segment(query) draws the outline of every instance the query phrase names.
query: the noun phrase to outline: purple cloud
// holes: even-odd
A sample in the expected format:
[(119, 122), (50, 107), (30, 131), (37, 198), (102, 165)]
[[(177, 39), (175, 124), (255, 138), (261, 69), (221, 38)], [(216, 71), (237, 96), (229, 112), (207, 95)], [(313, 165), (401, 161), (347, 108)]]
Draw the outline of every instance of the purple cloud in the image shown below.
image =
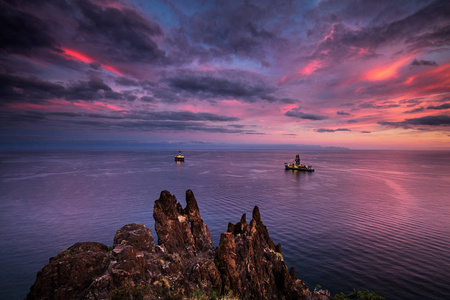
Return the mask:
[(410, 119), (407, 119), (401, 122), (391, 122), (381, 121), (377, 123), (384, 126), (394, 127), (397, 128), (399, 127), (404, 128), (410, 128), (413, 126), (450, 126), (450, 116), (444, 115), (439, 115), (437, 116), (428, 116)]
[(346, 132), (344, 131), (350, 132), (351, 130), (346, 128), (330, 129), (320, 128), (315, 131), (320, 133), (327, 132), (331, 133), (335, 132), (343, 131)]

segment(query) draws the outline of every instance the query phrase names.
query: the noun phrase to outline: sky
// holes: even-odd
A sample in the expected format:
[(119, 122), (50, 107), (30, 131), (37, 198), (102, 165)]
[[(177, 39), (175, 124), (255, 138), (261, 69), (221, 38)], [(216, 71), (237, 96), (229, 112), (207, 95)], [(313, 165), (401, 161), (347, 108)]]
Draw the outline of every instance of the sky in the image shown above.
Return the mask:
[(294, 145), (315, 145), (356, 149), (403, 149), (450, 150), (450, 1), (396, 0), (253, 1), (119, 0), (52, 0), (44, 1), (0, 0), (0, 77), (0, 149), (93, 149), (112, 148), (123, 149), (249, 147), (286, 147)]

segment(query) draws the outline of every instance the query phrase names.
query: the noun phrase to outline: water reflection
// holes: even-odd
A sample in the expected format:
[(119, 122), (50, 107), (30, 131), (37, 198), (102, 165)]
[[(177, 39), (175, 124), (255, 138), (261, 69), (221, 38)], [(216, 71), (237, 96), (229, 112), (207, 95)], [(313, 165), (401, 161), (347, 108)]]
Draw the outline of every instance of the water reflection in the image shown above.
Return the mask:
[(287, 170), (286, 168), (285, 173), (285, 177), (288, 178), (294, 178), (296, 182), (301, 182), (299, 181), (303, 178), (308, 178), (314, 176), (314, 172), (308, 172), (297, 170)]
[[(191, 151), (187, 162), (175, 162), (172, 152), (133, 151), (1, 153), (0, 209), (1, 215), (0, 238), (0, 299), (23, 299), (39, 269), (60, 251), (78, 241), (96, 241), (111, 245), (115, 231), (126, 223), (141, 223), (151, 228), (155, 238), (152, 216), (153, 202), (162, 190), (169, 190), (184, 205), (185, 190), (192, 189), (198, 201), (202, 217), (209, 228), (216, 246), (228, 222), (237, 222), (243, 213), (251, 213), (254, 205), (258, 205), (264, 222), (273, 240), (283, 244), (283, 255), (288, 266), (295, 266), (300, 278), (313, 287), (318, 283), (335, 293), (342, 291), (349, 292), (354, 288), (366, 288), (384, 295), (389, 299), (408, 299), (411, 293), (417, 298), (443, 299), (449, 290), (448, 275), (450, 268), (450, 189), (449, 185), (450, 169), (441, 167), (449, 164), (450, 154), (443, 152), (391, 151), (305, 151), (299, 154), (317, 170), (313, 173), (285, 169), (283, 163), (287, 157), (292, 157), (292, 151)], [(16, 255), (11, 257), (11, 248)]]

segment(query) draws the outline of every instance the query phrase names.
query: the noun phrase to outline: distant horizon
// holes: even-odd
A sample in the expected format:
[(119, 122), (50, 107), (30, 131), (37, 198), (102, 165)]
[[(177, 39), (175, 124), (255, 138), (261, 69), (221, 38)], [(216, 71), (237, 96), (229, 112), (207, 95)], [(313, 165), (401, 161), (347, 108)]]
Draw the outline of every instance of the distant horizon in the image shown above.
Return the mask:
[(278, 144), (205, 144), (201, 146), (197, 144), (172, 144), (174, 145), (160, 144), (132, 145), (111, 146), (99, 144), (95, 146), (91, 145), (63, 146), (50, 145), (44, 146), (30, 146), (32, 145), (10, 148), (0, 147), (0, 151), (24, 151), (67, 150), (106, 151), (110, 150), (113, 151), (127, 150), (134, 151), (180, 151), (213, 150), (283, 150), (316, 151), (372, 151), (450, 151), (450, 148), (429, 148), (425, 149), (395, 148), (360, 148), (338, 147), (332, 146), (310, 145)]

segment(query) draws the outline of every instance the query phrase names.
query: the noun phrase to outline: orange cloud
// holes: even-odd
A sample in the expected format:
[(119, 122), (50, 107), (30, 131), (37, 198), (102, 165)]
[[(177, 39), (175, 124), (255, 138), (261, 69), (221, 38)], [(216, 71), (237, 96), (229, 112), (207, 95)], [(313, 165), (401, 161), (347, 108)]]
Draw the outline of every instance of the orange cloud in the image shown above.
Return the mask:
[(384, 66), (375, 68), (365, 73), (364, 79), (370, 81), (378, 81), (385, 80), (389, 78), (393, 77), (397, 74), (397, 70), (409, 61), (409, 60), (413, 57), (409, 56), (407, 57), (402, 59), (394, 63), (387, 67)]
[[(77, 60), (81, 61), (85, 63), (91, 63), (96, 61), (96, 60), (85, 55), (79, 52), (66, 48), (61, 48), (67, 56), (68, 56)], [(111, 66), (100, 64), (102, 68), (108, 71), (117, 75), (122, 75), (122, 73), (115, 68)]]

